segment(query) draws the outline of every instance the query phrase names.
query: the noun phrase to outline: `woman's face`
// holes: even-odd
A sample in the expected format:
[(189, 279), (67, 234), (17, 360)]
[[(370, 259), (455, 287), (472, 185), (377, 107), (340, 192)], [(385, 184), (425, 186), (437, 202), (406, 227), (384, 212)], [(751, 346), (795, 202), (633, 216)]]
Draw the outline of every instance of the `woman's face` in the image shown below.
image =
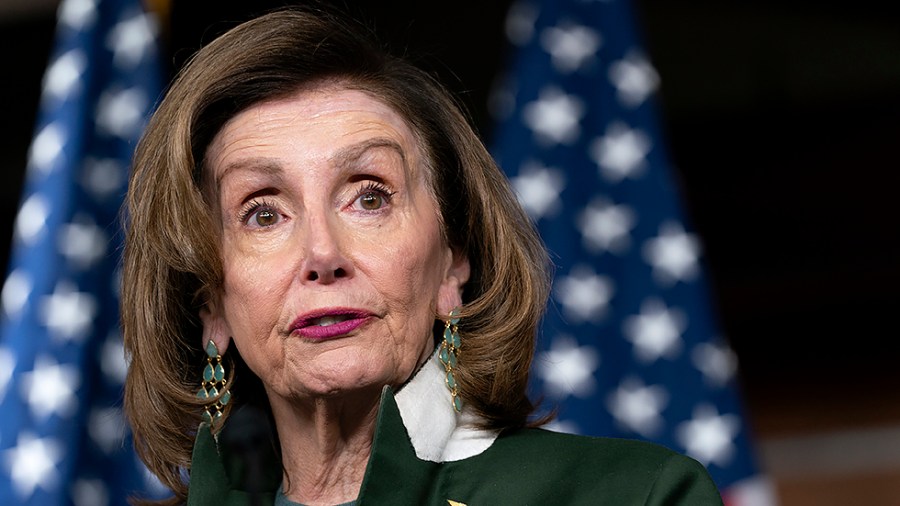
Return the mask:
[(366, 93), (326, 86), (251, 107), (228, 121), (208, 148), (209, 186), (217, 197), (222, 230), (224, 288), (219, 301), (204, 311), (204, 337), (216, 340), (221, 350), (231, 336), (243, 359), (265, 384), (269, 395), (295, 401), (403, 384), (433, 350), (432, 329), (435, 314), (445, 314), (460, 303), (461, 288), (469, 276), (468, 260), (453, 253), (442, 237), (437, 206), (429, 189), (426, 165), (410, 127), (390, 108)]

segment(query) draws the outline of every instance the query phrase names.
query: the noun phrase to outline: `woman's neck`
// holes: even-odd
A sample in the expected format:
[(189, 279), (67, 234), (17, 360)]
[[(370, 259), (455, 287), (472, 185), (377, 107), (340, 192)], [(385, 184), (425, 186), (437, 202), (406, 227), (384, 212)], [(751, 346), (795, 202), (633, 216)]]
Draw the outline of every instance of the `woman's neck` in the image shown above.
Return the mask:
[(356, 499), (363, 479), (371, 449), (380, 397), (368, 392), (354, 396), (318, 398), (307, 402), (293, 402), (282, 399), (270, 399), (280, 440), (284, 470), (283, 488), (285, 496), (292, 501), (311, 506), (340, 504)]

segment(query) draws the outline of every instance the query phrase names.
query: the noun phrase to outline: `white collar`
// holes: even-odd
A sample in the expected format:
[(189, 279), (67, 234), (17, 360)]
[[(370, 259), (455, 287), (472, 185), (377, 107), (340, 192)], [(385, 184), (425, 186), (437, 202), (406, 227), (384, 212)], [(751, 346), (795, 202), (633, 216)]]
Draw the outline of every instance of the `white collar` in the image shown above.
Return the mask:
[(500, 431), (490, 431), (476, 428), (475, 423), (481, 419), (470, 406), (464, 405), (461, 413), (457, 413), (453, 408), (451, 395), (445, 383), (446, 374), (444, 367), (440, 362), (436, 351), (409, 382), (402, 387), (396, 395), (395, 399), (417, 457), (432, 462), (443, 462), (460, 460), (480, 454), (492, 445)]

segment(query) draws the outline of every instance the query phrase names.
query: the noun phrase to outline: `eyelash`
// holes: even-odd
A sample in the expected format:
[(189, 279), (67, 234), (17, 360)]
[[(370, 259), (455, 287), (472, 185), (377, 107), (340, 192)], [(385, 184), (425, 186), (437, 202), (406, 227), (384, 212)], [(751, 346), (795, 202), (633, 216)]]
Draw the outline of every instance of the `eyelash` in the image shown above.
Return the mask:
[[(352, 201), (351, 205), (359, 200), (360, 197), (369, 193), (379, 193), (385, 200), (385, 204), (390, 204), (392, 198), (396, 193), (396, 191), (392, 191), (388, 186), (381, 182), (369, 180), (361, 187), (360, 187)], [(252, 216), (257, 212), (261, 210), (268, 210), (276, 214), (279, 214), (275, 206), (264, 198), (259, 199), (254, 199), (246, 203), (241, 210), (239, 214), (239, 220), (243, 223), (248, 223)]]
[(266, 209), (278, 215), (278, 212), (273, 204), (263, 198), (261, 199), (254, 199), (246, 203), (241, 210), (239, 214), (239, 219), (241, 222), (246, 224), (255, 213), (263, 209)]
[(357, 202), (360, 197), (369, 193), (379, 193), (384, 199), (386, 204), (390, 204), (393, 196), (396, 194), (396, 191), (392, 191), (387, 185), (381, 182), (369, 180), (359, 189), (351, 203), (351, 205)]

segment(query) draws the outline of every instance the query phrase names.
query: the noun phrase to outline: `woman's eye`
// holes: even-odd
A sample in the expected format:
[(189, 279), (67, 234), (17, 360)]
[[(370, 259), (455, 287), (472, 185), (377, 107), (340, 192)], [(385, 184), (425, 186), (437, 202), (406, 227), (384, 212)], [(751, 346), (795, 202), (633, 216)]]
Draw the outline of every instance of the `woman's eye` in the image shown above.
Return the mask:
[(253, 223), (255, 225), (262, 227), (266, 227), (271, 226), (277, 223), (279, 219), (279, 215), (270, 209), (260, 209), (251, 215), (250, 219)]
[(359, 197), (359, 202), (361, 207), (366, 210), (376, 210), (381, 208), (384, 204), (384, 196), (378, 193), (374, 192), (367, 192)]
[(283, 216), (278, 212), (277, 208), (266, 201), (249, 201), (240, 214), (240, 220), (248, 226), (252, 228), (263, 228), (270, 227), (277, 224), (282, 220)]
[(365, 211), (376, 211), (386, 207), (391, 204), (391, 199), (395, 192), (392, 191), (382, 183), (378, 182), (368, 182), (366, 185), (360, 188), (352, 205), (358, 209)]

